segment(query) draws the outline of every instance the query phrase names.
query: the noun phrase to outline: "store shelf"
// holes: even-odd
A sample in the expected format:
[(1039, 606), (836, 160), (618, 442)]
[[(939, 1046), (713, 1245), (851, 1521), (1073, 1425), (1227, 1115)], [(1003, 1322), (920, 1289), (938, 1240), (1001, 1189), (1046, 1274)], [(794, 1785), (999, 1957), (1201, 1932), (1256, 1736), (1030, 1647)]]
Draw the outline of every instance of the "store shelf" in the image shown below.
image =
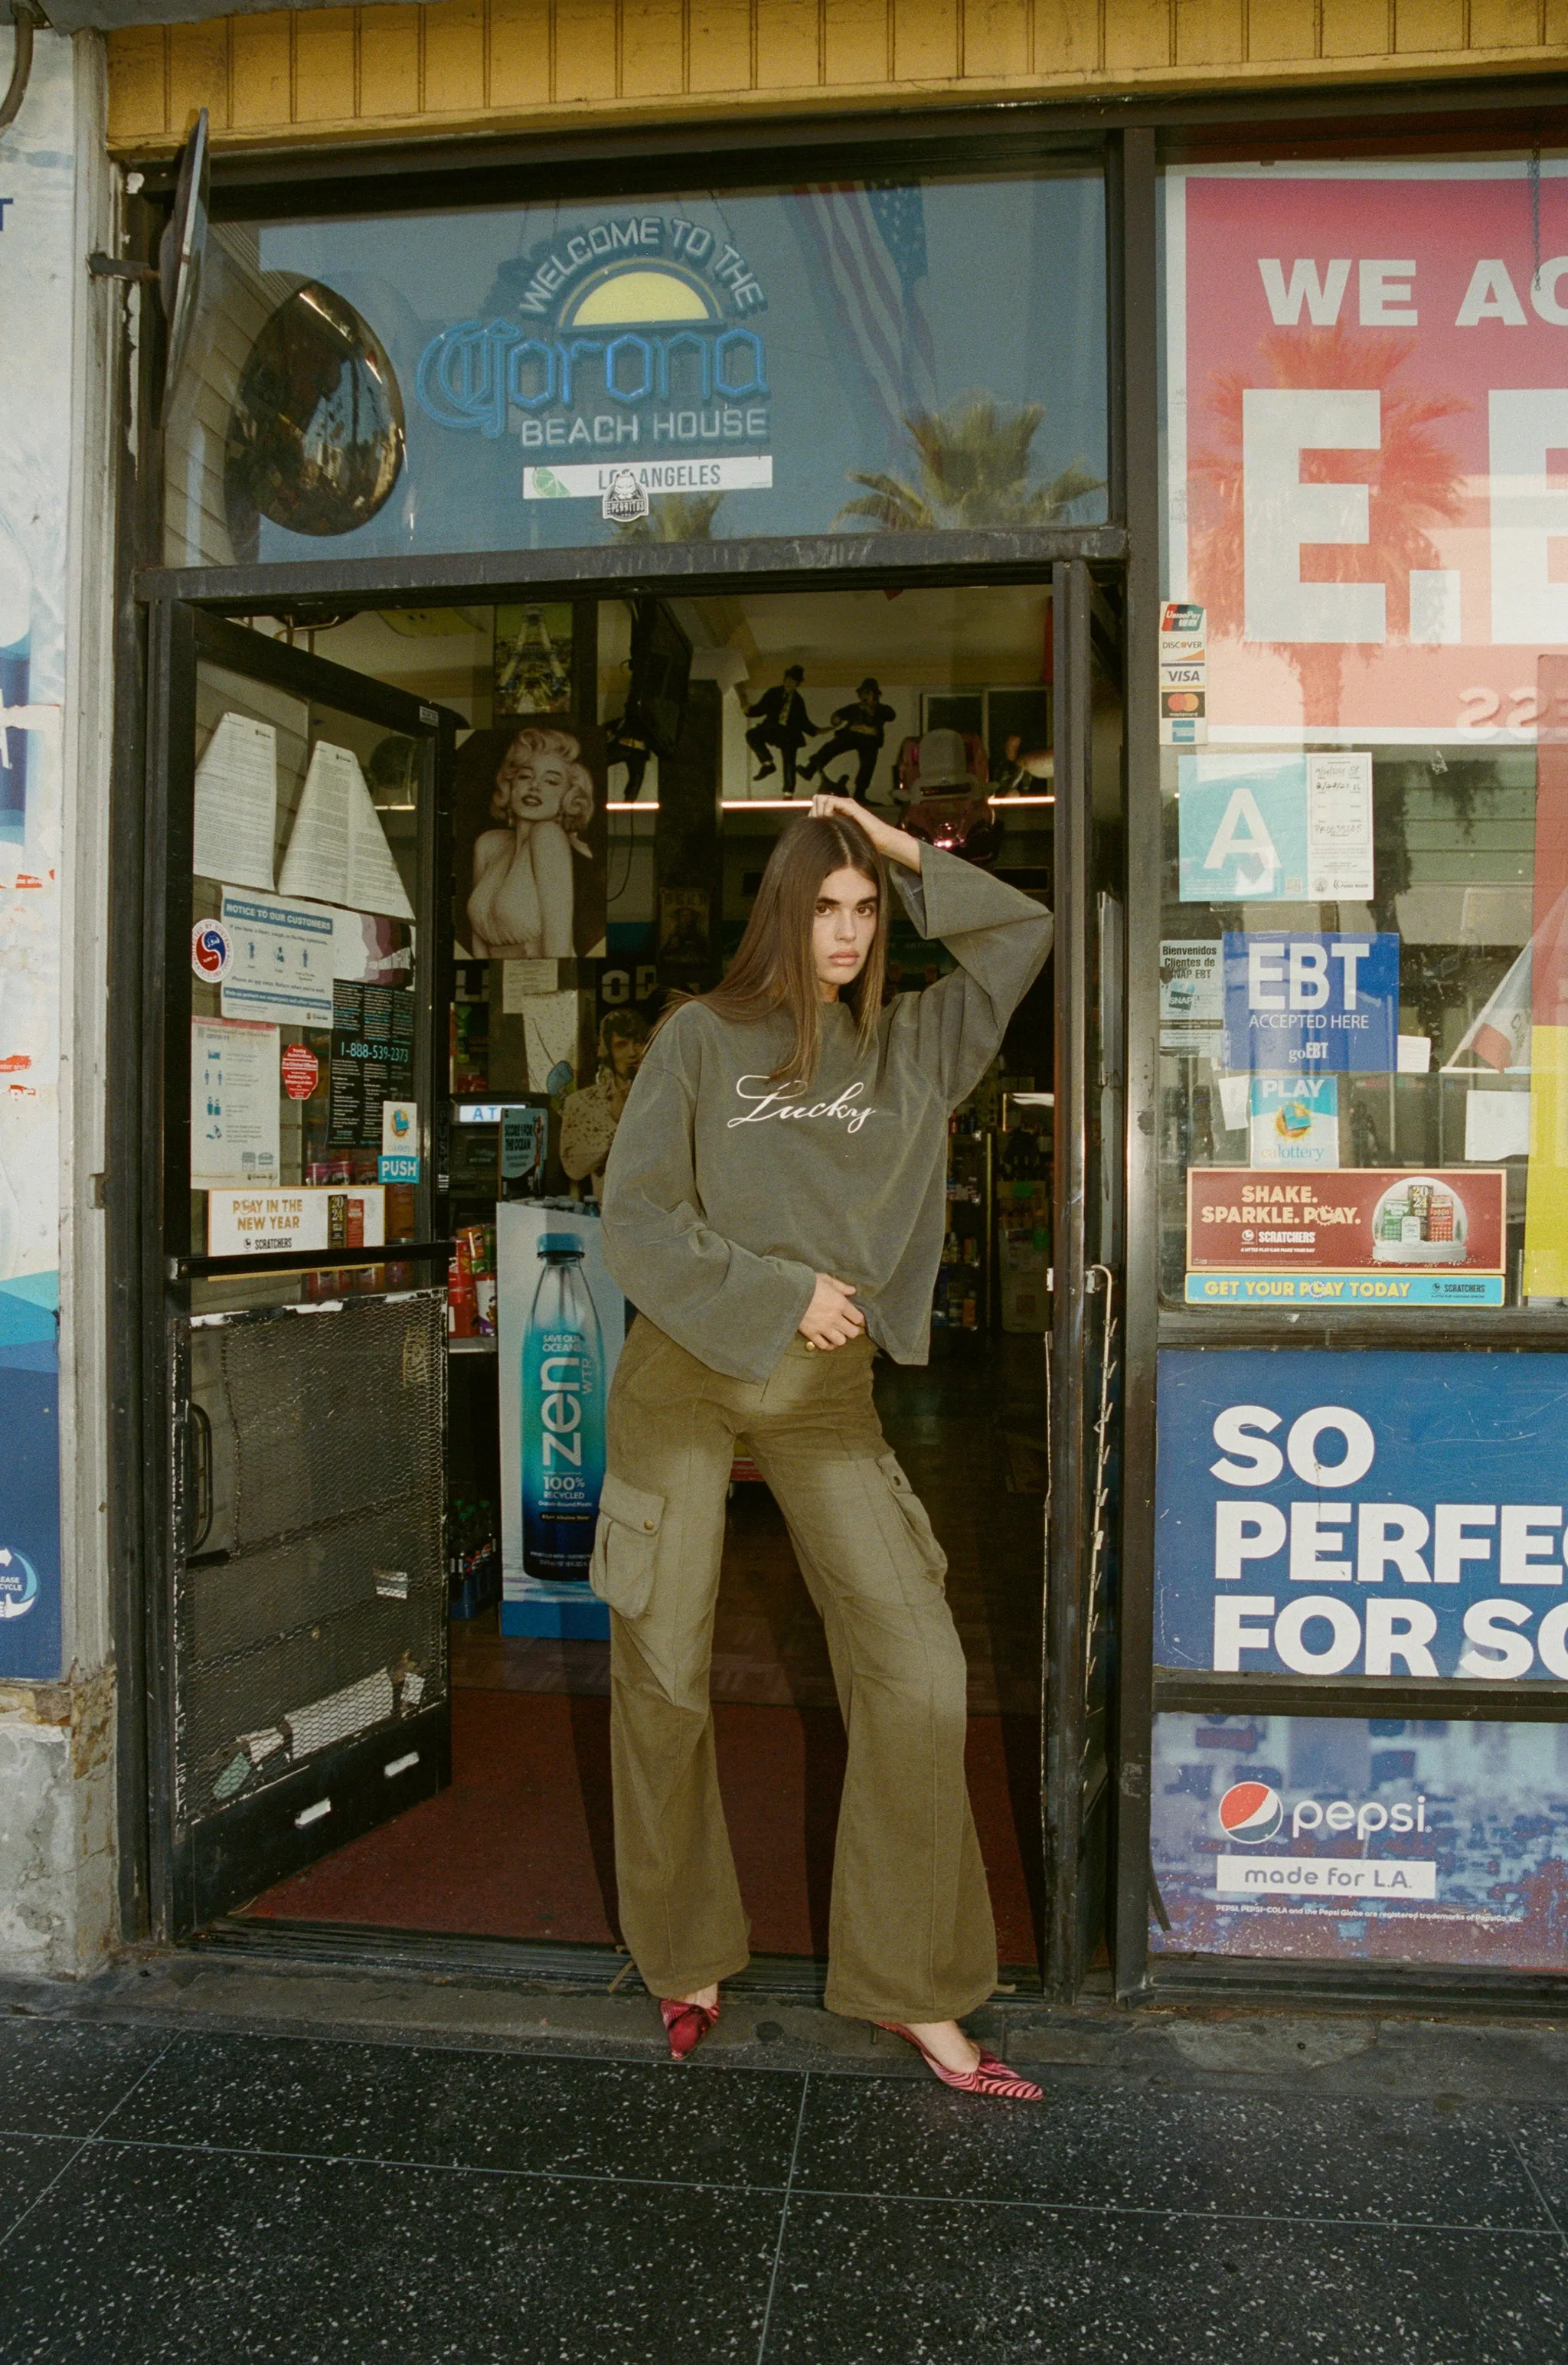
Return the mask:
[(468, 1338), (448, 1339), (448, 1351), (450, 1355), (467, 1354), (495, 1354), (498, 1350), (498, 1340), (493, 1338)]

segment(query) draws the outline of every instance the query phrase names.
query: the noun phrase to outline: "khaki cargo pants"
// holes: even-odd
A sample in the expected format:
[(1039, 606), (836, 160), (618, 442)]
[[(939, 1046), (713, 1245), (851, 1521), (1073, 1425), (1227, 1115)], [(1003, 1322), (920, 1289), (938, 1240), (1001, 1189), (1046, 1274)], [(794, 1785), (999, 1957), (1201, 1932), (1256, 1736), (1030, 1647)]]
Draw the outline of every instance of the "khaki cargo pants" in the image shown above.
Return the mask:
[(966, 1666), (942, 1586), (946, 1564), (923, 1508), (885, 1442), (873, 1403), (871, 1342), (818, 1353), (797, 1335), (765, 1384), (718, 1375), (641, 1317), (622, 1351), (608, 1406), (608, 1463), (590, 1582), (612, 1609), (612, 1747), (617, 1870), (622, 1930), (639, 1971), (655, 1995), (681, 1996), (737, 1973), (748, 1961), (748, 1936), (717, 1782), (709, 1674), (731, 1461), (739, 1447), (753, 1455), (783, 1511), (811, 1596), (823, 1617), (848, 1742), (832, 1889), (827, 2007), (848, 2017), (927, 2022), (965, 2015), (991, 1995), (997, 1979), (994, 1925), (965, 1780)]

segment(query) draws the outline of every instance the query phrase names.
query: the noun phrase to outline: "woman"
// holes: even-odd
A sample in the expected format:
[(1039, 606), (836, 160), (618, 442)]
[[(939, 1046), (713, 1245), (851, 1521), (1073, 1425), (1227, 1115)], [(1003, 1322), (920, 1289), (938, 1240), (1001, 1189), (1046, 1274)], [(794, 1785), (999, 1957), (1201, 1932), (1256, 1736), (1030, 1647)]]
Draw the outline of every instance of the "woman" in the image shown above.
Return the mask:
[[(967, 1670), (942, 1587), (946, 1561), (879, 1428), (870, 1389), (873, 1353), (924, 1363), (945, 1223), (946, 1115), (980, 1078), (1051, 943), (1050, 915), (1022, 894), (893, 828), (853, 801), (821, 794), (775, 846), (735, 960), (721, 987), (679, 1007), (655, 1036), (632, 1089), (608, 1163), (602, 1237), (611, 1274), (642, 1312), (622, 1352), (608, 1406), (608, 1457), (592, 1581), (612, 1609), (612, 1741), (618, 1877), (623, 1931), (640, 1972), (660, 2003), (673, 2055), (683, 2059), (719, 2016), (719, 1983), (746, 1965), (747, 1934), (717, 1788), (708, 1676), (730, 1465), (742, 1439), (783, 1508), (805, 1580), (823, 1620), (849, 1742), (830, 1915), (829, 2008), (907, 2035), (943, 2081), (969, 2091), (1036, 2101), (1040, 2092), (980, 2050), (958, 2024), (995, 1986), (995, 1933), (963, 1774)], [(889, 919), (887, 857), (917, 934), (945, 939), (959, 965), (948, 978), (882, 1007)]]
[(505, 825), (481, 834), (475, 846), (473, 887), (467, 904), (470, 943), (476, 958), (570, 958), (574, 951), (574, 855), (592, 859), (581, 834), (593, 821), (593, 785), (577, 737), (567, 730), (532, 726), (520, 729), (509, 744), (497, 772), (490, 817)]

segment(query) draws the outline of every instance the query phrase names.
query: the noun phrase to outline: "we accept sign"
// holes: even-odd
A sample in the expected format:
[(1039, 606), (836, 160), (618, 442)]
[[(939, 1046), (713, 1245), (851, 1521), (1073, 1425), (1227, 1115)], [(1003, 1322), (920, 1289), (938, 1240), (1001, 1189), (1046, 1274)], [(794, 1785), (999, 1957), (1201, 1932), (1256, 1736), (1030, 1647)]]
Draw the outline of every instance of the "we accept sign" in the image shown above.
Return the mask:
[(1331, 1676), (1568, 1680), (1568, 1356), (1376, 1352), (1345, 1354), (1222, 1351), (1161, 1354), (1157, 1506), (1157, 1662), (1164, 1666)]
[(1568, 645), (1568, 577), (1552, 559), (1553, 542), (1568, 533), (1568, 496), (1556, 455), (1568, 446), (1568, 163), (1505, 162), (1193, 169), (1168, 176), (1170, 595), (1207, 609), (1209, 741), (1531, 739), (1542, 712), (1534, 652)]

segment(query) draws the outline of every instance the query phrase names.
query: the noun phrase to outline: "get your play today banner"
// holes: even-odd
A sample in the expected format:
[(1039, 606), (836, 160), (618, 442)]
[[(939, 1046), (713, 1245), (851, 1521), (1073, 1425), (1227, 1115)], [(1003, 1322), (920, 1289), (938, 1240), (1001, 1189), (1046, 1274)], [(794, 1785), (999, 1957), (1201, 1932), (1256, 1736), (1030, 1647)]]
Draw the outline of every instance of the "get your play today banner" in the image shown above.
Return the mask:
[(1506, 1174), (1499, 1169), (1449, 1169), (1420, 1176), (1406, 1170), (1360, 1169), (1297, 1174), (1269, 1169), (1208, 1168), (1189, 1170), (1187, 1299), (1195, 1304), (1272, 1302), (1482, 1306), (1502, 1303)]

